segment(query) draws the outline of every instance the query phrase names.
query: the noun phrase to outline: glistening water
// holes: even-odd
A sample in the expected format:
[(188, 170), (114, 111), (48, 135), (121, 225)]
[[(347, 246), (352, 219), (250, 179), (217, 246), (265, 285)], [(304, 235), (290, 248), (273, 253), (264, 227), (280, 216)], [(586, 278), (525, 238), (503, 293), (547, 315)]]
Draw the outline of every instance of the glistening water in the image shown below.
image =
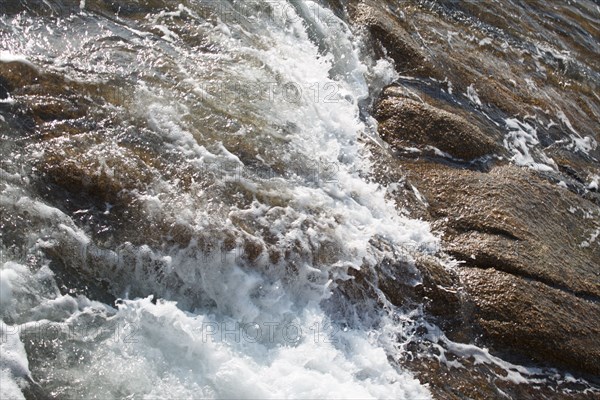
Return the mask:
[[(350, 299), (332, 296), (336, 284), (351, 278), (348, 271), (372, 268), (391, 251), (411, 262), (404, 246), (434, 251), (438, 243), (426, 223), (402, 217), (385, 199), (385, 189), (369, 182), (370, 162), (364, 143), (373, 140), (372, 119), (360, 109), (370, 100), (369, 88), (387, 85), (395, 74), (389, 62), (373, 62), (345, 22), (317, 2), (186, 2), (173, 7), (170, 1), (152, 3), (152, 8), (128, 4), (112, 11), (102, 1), (77, 4), (52, 2), (34, 4), (31, 11), (2, 16), (2, 60), (19, 59), (41, 72), (53, 72), (78, 85), (76, 101), (87, 102), (81, 131), (65, 137), (23, 132), (3, 147), (1, 210), (19, 229), (3, 231), (2, 318), (7, 339), (3, 344), (2, 395), (20, 398), (22, 379), (34, 381), (54, 398), (386, 398), (428, 398), (428, 391), (408, 373), (389, 362), (399, 346), (394, 336), (403, 329), (391, 307), (379, 308), (376, 303), (356, 311)], [(70, 181), (78, 172), (90, 174), (86, 195), (51, 191), (57, 174)], [(134, 189), (102, 188), (104, 175), (116, 182), (133, 183)], [(87, 292), (64, 292), (77, 274)], [(38, 172), (36, 163), (56, 160), (53, 171)], [(389, 243), (385, 250), (372, 245), (373, 240)], [(103, 291), (122, 300), (109, 304)]]
[[(441, 242), (426, 222), (407, 217), (386, 195), (393, 189), (374, 182), (372, 149), (382, 145), (369, 109), (382, 88), (398, 78), (392, 60), (376, 58), (359, 30), (351, 29), (341, 12), (319, 1), (169, 1), (44, 0), (7, 2), (0, 18), (0, 62), (19, 65), (21, 78), (30, 82), (25, 91), (1, 95), (0, 209), (2, 216), (0, 288), (1, 398), (164, 399), (205, 398), (356, 398), (429, 399), (430, 391), (398, 363), (410, 339), (424, 325), (433, 344), (441, 340), (440, 359), (447, 348), (506, 369), (504, 379), (528, 383), (528, 375), (544, 373), (510, 365), (479, 348), (449, 342), (436, 327), (423, 322), (421, 306), (394, 307), (369, 278), (391, 267), (407, 288), (421, 283), (414, 265), (414, 254), (437, 254)], [(21, 107), (23, 98), (35, 106), (35, 114)], [(516, 121), (515, 132), (526, 128)]]

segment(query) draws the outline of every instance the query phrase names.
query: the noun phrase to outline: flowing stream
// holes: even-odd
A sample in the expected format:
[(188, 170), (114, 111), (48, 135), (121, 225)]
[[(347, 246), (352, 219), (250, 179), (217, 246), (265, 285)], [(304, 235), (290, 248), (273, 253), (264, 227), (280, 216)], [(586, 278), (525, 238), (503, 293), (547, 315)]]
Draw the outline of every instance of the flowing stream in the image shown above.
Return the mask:
[[(430, 399), (432, 390), (402, 364), (416, 348), (447, 368), (478, 370), (486, 379), (533, 387), (572, 385), (586, 395), (597, 395), (598, 387), (555, 369), (518, 366), (490, 354), (486, 348), (452, 342), (424, 313), (422, 304), (403, 295), (423, 284), (414, 259), (432, 256), (446, 269), (459, 264), (442, 253), (439, 234), (393, 201), (403, 181), (384, 186), (377, 154), (384, 146), (370, 111), (384, 87), (392, 83), (426, 87), (435, 80), (399, 75), (393, 61), (374, 47), (365, 30), (349, 25), (344, 2), (296, 0), (19, 0), (0, 3), (0, 196), (0, 399), (100, 399), (283, 398)], [(534, 120), (481, 113), (505, 132), (506, 162), (550, 174), (559, 168), (541, 148), (549, 140)], [(568, 136), (555, 143), (589, 157), (598, 147), (588, 132), (578, 133), (562, 111), (539, 126), (569, 126)], [(474, 85), (455, 95), (447, 78), (445, 97), (465, 97), (466, 110), (486, 109)], [(399, 308), (381, 290), (382, 279), (406, 302)], [(398, 2), (382, 2), (398, 20), (405, 17)], [(452, 7), (453, 2), (419, 2), (419, 7)], [(563, 56), (535, 47), (538, 58)], [(3, 75), (22, 84), (12, 89)], [(415, 187), (410, 187), (418, 201), (425, 202)], [(597, 175), (587, 186), (597, 190)], [(504, 41), (499, 51), (517, 44)], [(586, 245), (599, 237), (594, 230)], [(492, 44), (492, 35), (478, 45)], [(594, 70), (579, 72), (597, 78)], [(494, 31), (496, 42), (505, 37)]]
[[(2, 267), (2, 394), (19, 399), (24, 380), (55, 398), (429, 398), (428, 389), (391, 361), (401, 349), (398, 339), (419, 311), (401, 313), (381, 298), (359, 308), (335, 291), (339, 283), (355, 279), (350, 272), (373, 268), (388, 256), (406, 262), (406, 284), (415, 285), (419, 277), (411, 268), (410, 248), (434, 253), (439, 243), (425, 222), (404, 218), (386, 198), (386, 189), (370, 182), (371, 165), (366, 142), (375, 142), (374, 121), (365, 111), (375, 91), (396, 77), (390, 62), (375, 62), (347, 24), (326, 7), (313, 1), (265, 2), (152, 2), (152, 10), (130, 3), (108, 10), (102, 1), (39, 2), (27, 12), (0, 17), (2, 61), (18, 60), (43, 73), (57, 73), (76, 85), (92, 88), (82, 96), (90, 105), (81, 120), (85, 132), (55, 137), (24, 133), (3, 143), (0, 203), (4, 216), (20, 228), (3, 232)], [(52, 192), (49, 174), (40, 174), (36, 164), (54, 158), (61, 177), (84, 172), (93, 183), (103, 178), (133, 184), (112, 197)], [(71, 289), (76, 281), (87, 290)]]

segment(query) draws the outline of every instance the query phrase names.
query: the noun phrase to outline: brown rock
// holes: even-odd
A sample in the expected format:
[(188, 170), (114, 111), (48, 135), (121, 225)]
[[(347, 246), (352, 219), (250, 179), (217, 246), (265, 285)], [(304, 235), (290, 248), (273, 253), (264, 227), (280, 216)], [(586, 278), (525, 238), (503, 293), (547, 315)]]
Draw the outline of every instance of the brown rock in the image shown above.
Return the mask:
[(385, 53), (379, 52), (380, 58), (386, 54), (391, 57), (394, 61), (398, 70), (405, 72), (409, 71), (416, 74), (427, 76), (434, 73), (428, 66), (428, 62), (426, 57), (416, 42), (409, 34), (398, 19), (382, 6), (381, 2), (377, 2), (370, 0), (364, 0), (356, 3), (350, 4), (350, 18), (357, 25), (366, 27), (375, 41), (379, 42), (384, 48)]
[(479, 363), (473, 358), (459, 358), (450, 353), (446, 353), (446, 357), (451, 361), (458, 361), (466, 368), (453, 368), (444, 363), (440, 363), (436, 357), (422, 355), (399, 362), (414, 373), (421, 383), (429, 386), (434, 399), (445, 400), (459, 400), (470, 399), (479, 400), (502, 399), (535, 400), (545, 399), (562, 400), (594, 400), (598, 397), (592, 392), (585, 393), (579, 385), (567, 382), (545, 382), (541, 386), (524, 383), (517, 384), (507, 379), (498, 378), (506, 376), (506, 372), (497, 366)]
[[(485, 6), (480, 2), (435, 1), (427, 2), (409, 0), (400, 2), (351, 0), (348, 7), (352, 21), (367, 28), (377, 43), (382, 43), (396, 63), (404, 81), (412, 87), (421, 87), (420, 95), (443, 89), (453, 104), (459, 104), (484, 118), (491, 129), (502, 127), (504, 119), (533, 114), (536, 119), (550, 118), (560, 125), (557, 114), (560, 110), (568, 117), (575, 130), (582, 136), (590, 136), (599, 140), (597, 129), (600, 104), (595, 95), (598, 91), (597, 73), (598, 47), (594, 38), (598, 38), (598, 29), (587, 16), (595, 13), (592, 3), (550, 5), (542, 0), (532, 0), (527, 7), (519, 3), (501, 3)], [(539, 58), (535, 49), (541, 37), (562, 51), (573, 52), (572, 62), (547, 52)], [(477, 91), (481, 104), (475, 104), (466, 94), (470, 86)], [(561, 133), (551, 140), (558, 141), (571, 130), (563, 124)], [(546, 123), (537, 127), (541, 136), (549, 134)], [(598, 160), (600, 147), (589, 154)]]
[(425, 306), (427, 312), (437, 318), (438, 322), (441, 327), (445, 328), (447, 335), (455, 339), (459, 338), (464, 338), (465, 332), (469, 328), (462, 325), (465, 303), (462, 299), (461, 284), (457, 275), (452, 271), (445, 267), (434, 257), (421, 255), (416, 258), (416, 266), (422, 276), (422, 280), (421, 295), (426, 299)]
[(496, 167), (489, 173), (455, 169), (439, 165), (417, 163), (412, 165), (410, 175), (423, 195), (427, 198), (434, 227), (441, 228), (445, 233), (444, 239), (447, 251), (470, 266), (484, 268), (491, 268), (537, 280), (582, 296), (600, 298), (600, 245), (587, 246), (583, 243), (597, 228), (600, 211), (595, 205), (558, 186), (549, 184), (526, 170), (510, 166)]
[(53, 72), (43, 71), (23, 62), (0, 62), (0, 97), (6, 97), (11, 96), (16, 102), (10, 106), (13, 121), (12, 125), (19, 130), (35, 133), (46, 139), (68, 134), (78, 134), (88, 131), (94, 123), (89, 115), (91, 103), (97, 100), (102, 95), (107, 98), (106, 93), (113, 92), (113, 88), (80, 82), (67, 81), (62, 75)]
[[(459, 270), (460, 284), (454, 283), (451, 278), (431, 272), (427, 265), (418, 264), (425, 278), (442, 287), (452, 281), (451, 287), (464, 286), (464, 295), (455, 297), (460, 304), (450, 308), (450, 319), (458, 318), (465, 329), (456, 331), (464, 340), (473, 342), (475, 329), (483, 334), (483, 340), (500, 353), (526, 356), (537, 361), (590, 374), (600, 373), (597, 362), (600, 356), (600, 248), (596, 242), (586, 246), (583, 242), (597, 229), (600, 212), (595, 205), (562, 188), (550, 184), (526, 170), (510, 166), (495, 167), (490, 173), (456, 169), (436, 164), (416, 162), (405, 164), (410, 179), (418, 188), (429, 204), (429, 217), (433, 227), (442, 231), (445, 250), (464, 263)], [(450, 298), (441, 298), (438, 303), (451, 302)], [(468, 328), (474, 323), (476, 327), (472, 332)]]
[(477, 320), (487, 338), (492, 341), (497, 349), (516, 349), (521, 353), (538, 361), (547, 362), (578, 371), (585, 371), (599, 377), (600, 370), (600, 304), (582, 299), (569, 293), (544, 284), (492, 269), (461, 268), (460, 273), (461, 279), (477, 308)]
[(19, 62), (0, 62), (0, 76), (3, 82), (2, 85), (8, 92), (11, 92), (17, 88), (37, 83), (40, 77), (39, 72), (33, 67), (25, 63)]
[(376, 108), (376, 117), (380, 123), (379, 132), (382, 138), (393, 146), (397, 147), (426, 146), (433, 146), (459, 159), (470, 160), (502, 151), (500, 147), (491, 139), (485, 136), (478, 127), (470, 123), (463, 118), (440, 109), (406, 98), (385, 95)]
[[(129, 205), (130, 197), (127, 193), (135, 190), (143, 191), (152, 180), (152, 171), (145, 163), (124, 147), (112, 152), (98, 147), (80, 142), (71, 142), (58, 148), (54, 147), (48, 147), (43, 158), (38, 164), (38, 168), (42, 173), (45, 180), (73, 193), (86, 193), (101, 202), (107, 202), (118, 205), (121, 201), (126, 201), (125, 206)], [(104, 152), (104, 159), (100, 159), (97, 155), (100, 151)]]

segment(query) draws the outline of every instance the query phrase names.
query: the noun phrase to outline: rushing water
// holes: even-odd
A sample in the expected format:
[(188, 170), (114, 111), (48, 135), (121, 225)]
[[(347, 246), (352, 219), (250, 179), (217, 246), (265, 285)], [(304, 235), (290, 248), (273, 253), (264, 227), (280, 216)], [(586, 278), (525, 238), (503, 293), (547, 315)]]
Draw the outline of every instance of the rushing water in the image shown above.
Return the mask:
[[(18, 220), (19, 239), (5, 235), (1, 275), (3, 332), (2, 395), (19, 398), (24, 380), (55, 398), (284, 398), (428, 398), (428, 390), (387, 359), (399, 346), (395, 337), (403, 326), (384, 309), (355, 310), (349, 300), (332, 296), (337, 283), (351, 278), (348, 271), (372, 268), (387, 255), (418, 246), (424, 251), (436, 251), (437, 241), (425, 223), (401, 217), (385, 197), (386, 189), (369, 182), (370, 160), (364, 143), (373, 139), (373, 121), (361, 110), (370, 100), (369, 88), (381, 87), (395, 78), (391, 63), (372, 61), (348, 26), (331, 11), (312, 1), (276, 2), (214, 2), (158, 3), (151, 9), (125, 5), (119, 10), (104, 10), (102, 1), (77, 4), (44, 2), (27, 12), (2, 16), (2, 61), (21, 60), (44, 72), (55, 72), (72, 81), (101, 86), (104, 94), (84, 93), (91, 101), (86, 121), (94, 126), (78, 135), (43, 138), (25, 135), (3, 149), (2, 213)], [(136, 181), (126, 196), (137, 211), (134, 217), (115, 199), (63, 202), (71, 193), (48, 194), (47, 182), (36, 177), (36, 164), (50, 156), (64, 157), (62, 175), (81, 167), (93, 177), (104, 174), (117, 181)], [(121, 298), (116, 304), (104, 303), (100, 288), (83, 293), (63, 290), (79, 274), (103, 283), (110, 295)], [(386, 251), (372, 245), (375, 239), (389, 243)], [(175, 229), (186, 232), (187, 239), (177, 241)], [(257, 250), (249, 255), (248, 242)]]
[[(36, 92), (5, 96), (0, 105), (2, 134), (0, 205), (3, 220), (1, 273), (1, 398), (318, 398), (359, 398), (430, 399), (429, 390), (396, 362), (422, 316), (419, 307), (399, 309), (388, 302), (373, 281), (355, 287), (361, 303), (338, 288), (393, 258), (408, 287), (420, 283), (412, 258), (415, 251), (434, 255), (440, 244), (427, 223), (405, 217), (387, 197), (388, 189), (372, 182), (372, 147), (380, 144), (368, 109), (381, 88), (398, 78), (390, 60), (376, 60), (361, 35), (321, 1), (167, 1), (126, 2), (46, 0), (8, 4), (0, 20), (0, 62), (17, 61), (60, 88), (51, 100)], [(21, 96), (51, 110), (53, 104), (85, 110), (70, 121), (51, 121), (33, 130), (24, 118), (12, 119)], [(433, 326), (428, 326), (432, 342), (445, 341), (447, 348), (511, 370), (507, 379), (523, 383), (531, 369), (514, 368), (479, 348), (451, 343)], [(516, 120), (515, 131), (526, 128)]]

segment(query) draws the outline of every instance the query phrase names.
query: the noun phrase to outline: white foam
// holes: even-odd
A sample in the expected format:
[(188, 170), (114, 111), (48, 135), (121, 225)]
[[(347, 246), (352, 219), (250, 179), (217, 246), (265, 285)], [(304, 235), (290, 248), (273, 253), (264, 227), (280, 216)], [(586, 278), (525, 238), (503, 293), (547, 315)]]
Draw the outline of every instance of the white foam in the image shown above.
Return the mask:
[(493, 43), (493, 40), (491, 38), (487, 37), (485, 38), (484, 38), (479, 41), (479, 45), (482, 46), (484, 46)]
[[(515, 384), (540, 384), (544, 382), (543, 378), (539, 378), (544, 374), (543, 370), (539, 368), (525, 367), (513, 364), (491, 354), (488, 349), (478, 347), (474, 345), (455, 342), (448, 339), (438, 327), (426, 323), (428, 332), (426, 336), (433, 346), (439, 352), (438, 360), (451, 368), (466, 368), (460, 360), (471, 360), (475, 365), (482, 364), (489, 365), (500, 369), (503, 373), (497, 373), (496, 377), (501, 380), (511, 382)], [(446, 355), (447, 352), (459, 357), (459, 359), (450, 361)]]
[(1, 51), (0, 52), (0, 62), (19, 62), (27, 65), (35, 69), (37, 69), (37, 68), (33, 63), (28, 60), (26, 56), (19, 54), (14, 54), (8, 51), (4, 50), (3, 50)]
[(597, 229), (591, 233), (589, 238), (581, 243), (580, 246), (580, 247), (585, 248), (591, 247), (596, 241), (597, 239), (600, 235), (600, 228)]
[(0, 384), (0, 398), (10, 400), (25, 400), (25, 397), (19, 384), (17, 380), (15, 380), (8, 370), (0, 369), (0, 382), (3, 384)]
[(26, 352), (18, 334), (14, 328), (6, 324), (0, 319), (0, 393), (0, 398), (5, 399), (25, 399), (21, 389), (27, 386), (26, 378), (30, 377), (29, 365)]
[(105, 398), (116, 398), (128, 393), (142, 394), (147, 398), (160, 398), (166, 395), (173, 398), (187, 398), (191, 396), (218, 398), (323, 398), (362, 399), (374, 398), (421, 399), (430, 398), (428, 392), (415, 380), (391, 367), (383, 350), (375, 347), (364, 332), (341, 332), (333, 338), (336, 343), (328, 343), (324, 336), (317, 339), (310, 327), (322, 322), (322, 310), (306, 309), (295, 322), (294, 326), (303, 329), (303, 335), (294, 343), (282, 341), (280, 337), (275, 343), (254, 343), (244, 338), (242, 331), (233, 328), (235, 321), (230, 320), (231, 325), (228, 335), (208, 335), (209, 327), (223, 324), (209, 316), (187, 314), (178, 309), (174, 303), (164, 302), (154, 305), (147, 299), (127, 302), (110, 321), (120, 326), (127, 337), (127, 343), (112, 336), (100, 344), (88, 367), (65, 371), (74, 384), (72, 390), (85, 397), (93, 395), (102, 387)]
[(474, 104), (480, 107), (482, 106), (482, 103), (475, 88), (473, 84), (471, 84), (467, 89), (467, 93), (465, 94), (470, 101)]
[(600, 182), (600, 176), (596, 175), (594, 175), (591, 180), (587, 187), (588, 187), (588, 190), (596, 190), (596, 192), (599, 188)]
[(526, 166), (541, 171), (552, 171), (557, 169), (555, 162), (551, 158), (547, 157), (539, 147), (539, 140), (537, 135), (537, 131), (534, 127), (527, 123), (514, 118), (505, 119), (506, 127), (508, 132), (504, 140), (504, 145), (513, 155), (511, 161), (520, 166)]
[(12, 269), (8, 268), (0, 270), (0, 304), (3, 308), (8, 306), (12, 302), (13, 298), (12, 293), (13, 286), (13, 282), (19, 277), (18, 273)]
[[(199, 54), (197, 49), (185, 50), (178, 40), (150, 42), (134, 37), (135, 44), (148, 47), (149, 64), (173, 66), (178, 75), (177, 84), (141, 79), (128, 106), (134, 117), (145, 123), (163, 147), (195, 167), (214, 162), (230, 162), (246, 168), (226, 143), (206, 143), (219, 136), (193, 118), (202, 106), (241, 120), (250, 114), (258, 127), (251, 132), (258, 136), (272, 126), (291, 126), (284, 145), (268, 143), (282, 164), (327, 160), (340, 168), (334, 182), (310, 183), (311, 172), (300, 170), (295, 176), (261, 180), (249, 177), (239, 183), (253, 195), (272, 195), (285, 200), (280, 207), (254, 201), (250, 206), (231, 206), (218, 189), (237, 184), (231, 173), (215, 178), (214, 192), (202, 193), (204, 203), (165, 178), (144, 191), (131, 193), (148, 219), (182, 224), (195, 234), (187, 248), (120, 243), (110, 249), (101, 249), (91, 236), (61, 211), (17, 191), (3, 190), (0, 201), (21, 213), (26, 211), (42, 222), (43, 232), (32, 234), (32, 251), (56, 249), (69, 265), (89, 276), (109, 281), (114, 294), (155, 293), (160, 297), (178, 301), (152, 303), (149, 299), (129, 300), (118, 310), (59, 293), (49, 271), (3, 273), (0, 283), (7, 289), (3, 304), (11, 304), (13, 314), (23, 321), (22, 330), (30, 332), (40, 326), (69, 332), (70, 324), (100, 324), (100, 332), (56, 341), (60, 356), (74, 359), (83, 346), (86, 350), (83, 366), (66, 363), (42, 364), (47, 375), (68, 383), (69, 397), (89, 398), (98, 393), (117, 399), (135, 393), (151, 398), (372, 398), (429, 399), (428, 389), (388, 359), (396, 339), (372, 330), (374, 325), (357, 323), (336, 335), (337, 342), (315, 340), (311, 327), (328, 323), (328, 315), (320, 303), (329, 298), (340, 282), (350, 279), (349, 269), (369, 268), (406, 246), (435, 254), (440, 242), (427, 223), (403, 217), (386, 197), (387, 189), (364, 179), (372, 171), (368, 152), (360, 138), (373, 137), (374, 120), (362, 117), (358, 104), (369, 96), (369, 78), (382, 87), (397, 77), (389, 61), (365, 63), (350, 28), (317, 2), (289, 2), (289, 14), (266, 20), (214, 25), (199, 21), (207, 39), (219, 43), (219, 56)], [(262, 242), (261, 229), (276, 239), (278, 248), (288, 250), (290, 262), (273, 265), (264, 253), (251, 268), (232, 257), (204, 259), (196, 237), (210, 234), (213, 225), (237, 238), (249, 237)], [(202, 95), (202, 105), (187, 100), (187, 87), (202, 93), (205, 78), (299, 84), (303, 89), (299, 102), (248, 101), (236, 104), (229, 98)], [(282, 324), (293, 322), (306, 333), (290, 342), (279, 329), (274, 342), (241, 340), (229, 337), (213, 343), (203, 341), (203, 326), (223, 323)], [(175, 30), (171, 21), (183, 10), (142, 21), (135, 29), (157, 30), (168, 36)], [(335, 243), (338, 253), (331, 262), (314, 262), (314, 249), (326, 239)], [(120, 150), (115, 144), (91, 148), (97, 157)], [(392, 244), (382, 251), (371, 244), (377, 238)], [(238, 220), (253, 220), (258, 228), (240, 227)], [(96, 69), (113, 72), (113, 61)], [(76, 50), (61, 56), (66, 65)], [(411, 265), (408, 254), (394, 257)], [(117, 172), (103, 167), (101, 172), (110, 176)], [(26, 301), (24, 288), (29, 285), (31, 297)], [(213, 223), (206, 218), (215, 209)], [(384, 312), (374, 308), (368, 311), (377, 314)]]
[(583, 137), (576, 131), (571, 122), (564, 112), (561, 110), (557, 111), (557, 116), (562, 123), (571, 131), (570, 138), (572, 142), (571, 147), (574, 151), (583, 153), (589, 155), (589, 152), (595, 150), (598, 146), (597, 142), (593, 137), (587, 136)]
[(0, 318), (5, 318), (14, 312), (17, 299), (15, 299), (15, 292), (19, 292), (23, 290), (28, 274), (28, 269), (23, 265), (9, 261), (0, 266), (0, 304), (2, 307), (2, 312), (0, 312)]

